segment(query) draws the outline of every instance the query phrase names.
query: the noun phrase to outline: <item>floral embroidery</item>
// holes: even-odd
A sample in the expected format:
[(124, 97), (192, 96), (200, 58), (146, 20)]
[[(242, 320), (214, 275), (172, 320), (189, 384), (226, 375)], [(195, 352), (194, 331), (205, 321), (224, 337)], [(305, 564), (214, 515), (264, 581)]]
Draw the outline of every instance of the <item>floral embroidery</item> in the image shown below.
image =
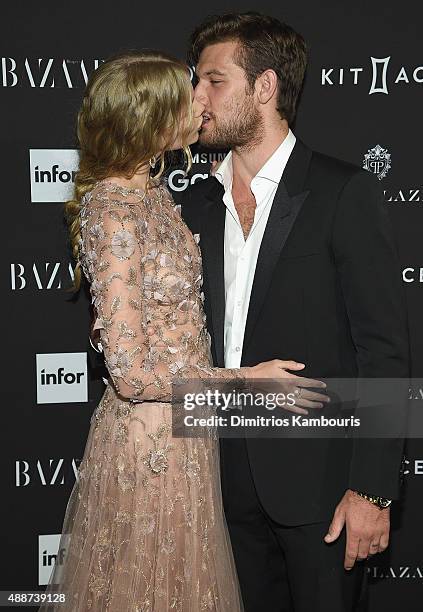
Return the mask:
[(161, 545), (161, 550), (165, 552), (168, 556), (169, 555), (175, 550), (175, 536), (174, 531), (173, 529), (164, 535)]
[(153, 514), (144, 514), (141, 516), (140, 523), (140, 528), (141, 532), (145, 535), (151, 534), (154, 530), (156, 526), (156, 520)]
[(90, 229), (90, 233), (95, 240), (102, 240), (105, 236), (103, 228), (100, 224), (97, 223), (92, 225)]
[(150, 450), (150, 455), (148, 463), (149, 466), (154, 473), (165, 473), (168, 467), (168, 462), (164, 449), (160, 450)]
[(109, 357), (109, 365), (111, 372), (111, 374), (118, 377), (122, 377), (130, 371), (133, 361), (133, 359), (130, 353), (122, 347), (118, 347), (117, 351), (111, 353)]
[(112, 246), (111, 251), (115, 256), (123, 259), (127, 259), (134, 253), (135, 249), (136, 242), (134, 236), (129, 231), (123, 230), (114, 234), (111, 243)]
[[(40, 608), (40, 612), (73, 612), (86, 609), (95, 612), (133, 611), (138, 612), (184, 612), (191, 610), (214, 612), (241, 612), (238, 589), (223, 519), (219, 480), (217, 435), (201, 438), (180, 438), (171, 436), (174, 412), (171, 403), (172, 385), (179, 378), (242, 378), (240, 370), (224, 370), (211, 367), (210, 344), (203, 307), (201, 258), (198, 236), (192, 236), (166, 188), (157, 182), (146, 196), (142, 191), (123, 188), (104, 180), (84, 195), (81, 210), (81, 241), (79, 245), (81, 267), (90, 285), (92, 303), (96, 310), (95, 327), (100, 332), (105, 364), (109, 377), (101, 400), (92, 415), (85, 453), (80, 468), (80, 475), (70, 500), (62, 533), (71, 535), (72, 547), (64, 565), (58, 565), (52, 574), (51, 591), (66, 592), (69, 606)], [(66, 549), (65, 536), (59, 547)]]

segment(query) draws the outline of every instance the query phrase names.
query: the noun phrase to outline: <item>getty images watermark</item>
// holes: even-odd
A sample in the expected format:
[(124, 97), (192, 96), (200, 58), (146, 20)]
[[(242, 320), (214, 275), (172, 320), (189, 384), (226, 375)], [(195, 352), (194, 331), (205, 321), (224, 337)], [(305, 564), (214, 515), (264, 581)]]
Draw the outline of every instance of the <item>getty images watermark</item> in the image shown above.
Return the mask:
[(194, 380), (180, 380), (173, 386), (173, 436), (178, 437), (208, 437), (217, 433), (220, 437), (235, 437), (354, 438), (358, 437), (373, 438), (423, 437), (423, 401), (418, 402), (423, 385), (423, 380), (370, 378), (321, 379), (325, 386), (302, 386), (301, 377), (276, 381), (267, 379), (250, 381)]
[(185, 415), (184, 422), (187, 427), (207, 427), (211, 426), (218, 427), (239, 427), (246, 428), (269, 427), (311, 427), (331, 427), (360, 426), (360, 419), (355, 417), (330, 418), (323, 416), (307, 418), (300, 414), (292, 414), (288, 417), (283, 417), (273, 414), (269, 416), (258, 415), (251, 417), (241, 414), (232, 414), (236, 410), (241, 412), (247, 408), (260, 407), (272, 412), (277, 408), (283, 408), (288, 411), (296, 406), (297, 394), (293, 393), (258, 393), (233, 391), (229, 393), (216, 390), (206, 390), (202, 393), (187, 393), (183, 399), (184, 410), (193, 412), (196, 408), (215, 409), (224, 412), (233, 412), (227, 416), (214, 413), (200, 416), (192, 414)]

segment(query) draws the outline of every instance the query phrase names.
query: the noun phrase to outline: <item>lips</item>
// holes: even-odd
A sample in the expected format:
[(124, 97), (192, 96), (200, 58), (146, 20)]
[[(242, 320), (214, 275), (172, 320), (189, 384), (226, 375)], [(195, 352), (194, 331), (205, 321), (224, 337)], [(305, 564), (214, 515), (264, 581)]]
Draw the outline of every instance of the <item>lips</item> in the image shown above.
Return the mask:
[(211, 119), (211, 116), (207, 113), (203, 113), (202, 116), (202, 124), (203, 128)]

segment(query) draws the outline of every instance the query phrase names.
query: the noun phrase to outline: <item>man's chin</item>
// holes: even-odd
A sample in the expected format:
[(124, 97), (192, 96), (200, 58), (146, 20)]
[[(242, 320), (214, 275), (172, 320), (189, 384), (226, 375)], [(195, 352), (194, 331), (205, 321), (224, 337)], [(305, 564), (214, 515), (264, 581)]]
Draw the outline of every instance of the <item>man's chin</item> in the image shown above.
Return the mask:
[(208, 134), (207, 132), (202, 131), (199, 136), (198, 143), (202, 146), (209, 149), (215, 149), (219, 150), (228, 148), (221, 144), (223, 143), (218, 142), (214, 139), (212, 134)]
[(210, 136), (203, 131), (202, 130), (199, 134), (198, 143), (203, 146), (206, 147), (210, 147), (211, 145), (211, 141)]

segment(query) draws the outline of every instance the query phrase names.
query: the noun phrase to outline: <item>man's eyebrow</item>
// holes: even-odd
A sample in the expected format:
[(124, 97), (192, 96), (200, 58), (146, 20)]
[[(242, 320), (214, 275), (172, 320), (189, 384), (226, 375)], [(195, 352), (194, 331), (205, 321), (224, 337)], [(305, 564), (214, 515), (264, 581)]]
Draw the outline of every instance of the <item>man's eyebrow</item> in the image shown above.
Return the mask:
[(206, 76), (210, 76), (214, 75), (221, 76), (225, 76), (225, 73), (220, 71), (216, 69), (212, 69), (203, 73), (205, 77)]

